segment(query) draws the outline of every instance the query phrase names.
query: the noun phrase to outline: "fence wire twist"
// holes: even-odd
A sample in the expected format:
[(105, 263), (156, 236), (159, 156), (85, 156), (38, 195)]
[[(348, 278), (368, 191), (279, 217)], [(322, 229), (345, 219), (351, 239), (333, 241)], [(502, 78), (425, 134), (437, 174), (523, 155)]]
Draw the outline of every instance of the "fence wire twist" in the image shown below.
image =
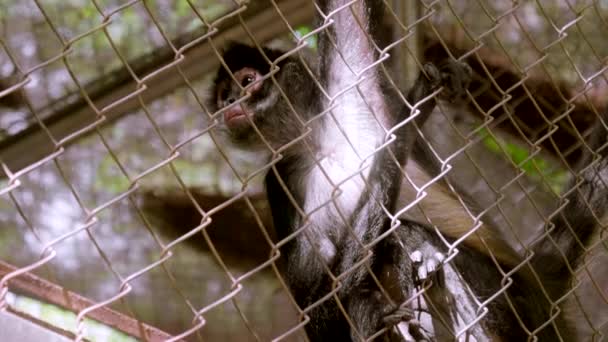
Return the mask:
[[(172, 341), (203, 336), (211, 323), (207, 316), (230, 303), (254, 340), (300, 338), (312, 307), (334, 300), (342, 279), (359, 267), (367, 267), (367, 257), (342, 274), (332, 274), (328, 266), (326, 270), (337, 286), (309, 307), (298, 307), (280, 271), (280, 247), (306, 232), (306, 224), (278, 242), (252, 193), (259, 193), (259, 176), (274, 167), (286, 149), (305, 140), (313, 131), (313, 121), (331, 114), (325, 111), (309, 121), (299, 118), (303, 134), (282, 147), (270, 149), (272, 159), (244, 173), (229, 147), (210, 133), (220, 128), (225, 108), (213, 113), (206, 107), (205, 95), (194, 82), (224, 64), (221, 51), (227, 40), (240, 39), (260, 48), (282, 32), (296, 42), (278, 59), (268, 61), (272, 68), (263, 81), (276, 83), (277, 65), (284, 58), (297, 58), (309, 48), (310, 38), (331, 26), (330, 14), (324, 24), (303, 34), (296, 27), (310, 22), (317, 9), (311, 1), (219, 2), (223, 10), (214, 16), (190, 0), (185, 0), (188, 16), (201, 28), (187, 34), (164, 22), (163, 9), (154, 8), (151, 2), (135, 0), (112, 7), (100, 1), (92, 0), (85, 7), (92, 10), (83, 19), (90, 27), (77, 31), (69, 29), (49, 3), (32, 0), (25, 7), (35, 10), (37, 22), (51, 32), (53, 53), (42, 59), (24, 57), (24, 52), (12, 36), (19, 29), (9, 29), (10, 18), (3, 16), (0, 63), (14, 71), (0, 86), (0, 106), (18, 103), (26, 118), (23, 130), (6, 130), (0, 143), (0, 155), (5, 179), (0, 190), (3, 200), (12, 205), (3, 207), (7, 217), (16, 213), (18, 233), (34, 237), (35, 243), (24, 239), (17, 248), (32, 248), (38, 256), (19, 260), (19, 268), (0, 279), (0, 308), (7, 308), (11, 283), (25, 273), (45, 271), (50, 278), (66, 261), (57, 248), (84, 235), (115, 283), (112, 292), (104, 291), (90, 306), (77, 310), (75, 340), (85, 339), (85, 319), (102, 307), (118, 307), (136, 319), (140, 315), (126, 299), (139, 296), (137, 279), (159, 270), (191, 313), (189, 328), (173, 332)], [(388, 214), (393, 223), (391, 230), (399, 229), (398, 218), (409, 213), (424, 221), (439, 235), (447, 250), (442, 266), (451, 264), (465, 240), (478, 240), (490, 256), (500, 252), (490, 248), (480, 228), (493, 222), (521, 257), (515, 266), (507, 269), (495, 260), (495, 267), (503, 277), (500, 290), (480, 301), (473, 319), (454, 334), (462, 337), (488, 313), (488, 307), (512, 285), (512, 275), (525, 267), (532, 256), (531, 242), (551, 238), (549, 229), (566, 204), (564, 198), (578, 188), (564, 189), (564, 177), (581, 177), (572, 170), (582, 151), (589, 148), (587, 141), (591, 123), (598, 120), (604, 101), (607, 46), (597, 46), (588, 33), (589, 25), (607, 29), (605, 4), (600, 1), (582, 1), (575, 4), (509, 1), (491, 5), (481, 1), (419, 1), (416, 20), (400, 22), (401, 14), (393, 10), (388, 17), (399, 33), (368, 68), (381, 69), (384, 56), (400, 54), (411, 42), (434, 47), (449, 56), (469, 63), (475, 71), (475, 82), (468, 95), (467, 104), (454, 108), (444, 102), (420, 133), (442, 169), (427, 178), (416, 177), (409, 168), (402, 169), (414, 195), (407, 203), (400, 202), (396, 213)], [(220, 273), (215, 275), (227, 283), (211, 301), (195, 303), (176, 276), (171, 261), (188, 239), (201, 234)], [(209, 232), (216, 216), (235, 207), (246, 211), (250, 226), (231, 230), (258, 229), (269, 257), (243, 270), (230, 266), (225, 257), (229, 244), (218, 245)], [(238, 183), (235, 190), (210, 207), (200, 202), (179, 162), (192, 156), (192, 146), (203, 139), (218, 155), (215, 160), (228, 166)], [(201, 218), (199, 224), (175, 236), (164, 236), (142, 204), (141, 196), (161, 171)], [(294, 314), (292, 324), (261, 334), (241, 302), (250, 281), (261, 274), (270, 275)], [(144, 265), (118, 262), (98, 238), (101, 221), (120, 214), (120, 204), (127, 204), (135, 218), (128, 229), (145, 230), (153, 258)], [(75, 186), (76, 173), (64, 159), (84, 137), (94, 137), (100, 147), (91, 152), (106, 155), (116, 177), (124, 186), (110, 195), (104, 189)], [(23, 199), (35, 181), (44, 185), (43, 172), (52, 173), (69, 195), (70, 215), (78, 218), (79, 224), (57, 230), (40, 229), (41, 218), (31, 218), (45, 204)], [(198, 117), (205, 116), (204, 126), (170, 137), (158, 106), (151, 105), (151, 100), (167, 96), (177, 87), (184, 87)], [(112, 30), (128, 13), (141, 16), (154, 33), (153, 58), (134, 60)], [(137, 111), (147, 125), (130, 129), (146, 131), (162, 153), (143, 161), (119, 142), (110, 129), (117, 126), (127, 113)], [(110, 93), (99, 91), (93, 71), (81, 76), (83, 61), (73, 62), (73, 57), (86, 57), (87, 39), (102, 34), (106, 53), (120, 71), (105, 81), (114, 88)], [(596, 289), (602, 307), (608, 306), (599, 258), (594, 256), (605, 242), (602, 231), (585, 253), (590, 255), (580, 268), (570, 270), (580, 288)], [(441, 226), (450, 225), (450, 218), (439, 218), (436, 213), (444, 209), (441, 203), (429, 202), (426, 196), (439, 187), (461, 207), (447, 209), (466, 213), (470, 222), (467, 232), (453, 241), (443, 236)], [(60, 72), (75, 90), (55, 101), (41, 101), (37, 95), (45, 71)], [(578, 301), (584, 311), (591, 301), (579, 297), (575, 286), (554, 303), (556, 309), (567, 300)], [(586, 323), (599, 340), (605, 322), (591, 316)], [(423, 298), (433, 285), (426, 282), (407, 303)], [(341, 193), (340, 184), (333, 184), (332, 197), (322, 204), (328, 207)], [(412, 57), (420, 67), (434, 52)], [(113, 239), (131, 243), (129, 235), (116, 233)], [(178, 11), (167, 2), (157, 2), (165, 10)], [(369, 258), (375, 241), (362, 247)], [(57, 278), (51, 280), (62, 286), (68, 280)], [(83, 277), (88, 271), (84, 262), (80, 273)], [(394, 84), (400, 84), (402, 75), (395, 75)], [(15, 262), (6, 252), (0, 258)], [(469, 198), (477, 198), (477, 206), (471, 206)], [(205, 272), (204, 268), (193, 268), (189, 272)], [(358, 169), (343, 182), (359, 175)], [(304, 217), (313, 214), (301, 208)]]

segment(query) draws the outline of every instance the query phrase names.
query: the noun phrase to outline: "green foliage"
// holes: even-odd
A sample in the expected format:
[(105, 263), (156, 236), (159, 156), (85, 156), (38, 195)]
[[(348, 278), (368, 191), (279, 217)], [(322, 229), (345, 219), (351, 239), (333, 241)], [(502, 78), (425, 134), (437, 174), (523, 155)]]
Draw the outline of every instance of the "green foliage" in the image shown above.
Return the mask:
[(186, 16), (190, 14), (191, 8), (188, 2), (188, 1), (183, 0), (181, 1), (177, 1), (173, 4), (175, 4), (174, 10), (175, 8), (175, 12), (178, 17), (182, 17)]
[[(312, 31), (310, 27), (308, 26), (301, 26), (297, 28), (296, 29), (296, 34), (298, 39), (300, 39), (311, 32)], [(312, 35), (306, 39), (307, 45), (308, 43), (309, 48), (316, 50), (317, 46), (317, 37), (316, 35)]]
[(110, 194), (117, 194), (126, 191), (129, 186), (129, 181), (118, 169), (114, 160), (110, 155), (106, 155), (102, 160), (98, 167), (97, 173), (95, 178), (94, 189), (97, 191), (102, 190)]
[(14, 247), (24, 243), (22, 242), (14, 232), (14, 229), (8, 230), (6, 226), (8, 224), (13, 224), (8, 222), (2, 222), (4, 228), (0, 232), (0, 255), (11, 255), (11, 253), (14, 253)]
[(568, 177), (568, 173), (564, 170), (560, 169), (548, 160), (538, 156), (531, 157), (529, 150), (524, 148), (519, 145), (495, 137), (489, 134), (488, 129), (484, 129), (479, 132), (483, 137), (483, 143), (486, 148), (493, 152), (501, 155), (506, 154), (511, 161), (531, 178), (539, 181), (543, 181), (555, 192), (560, 193), (564, 187)]
[[(216, 178), (210, 175), (214, 174), (212, 165), (207, 163), (203, 164), (198, 164), (187, 161), (183, 159), (175, 159), (172, 163), (175, 168), (179, 174), (181, 179), (183, 180), (185, 184), (196, 186), (200, 186), (202, 180), (209, 179), (214, 179)], [(206, 186), (209, 186), (209, 184), (202, 184)]]
[[(77, 327), (76, 314), (51, 304), (46, 303), (30, 298), (22, 296), (16, 296), (11, 304), (15, 309), (28, 314), (52, 325), (69, 331), (75, 333)], [(84, 332), (85, 338), (91, 341), (134, 342), (136, 339), (121, 332), (91, 319), (85, 318), (84, 323)]]

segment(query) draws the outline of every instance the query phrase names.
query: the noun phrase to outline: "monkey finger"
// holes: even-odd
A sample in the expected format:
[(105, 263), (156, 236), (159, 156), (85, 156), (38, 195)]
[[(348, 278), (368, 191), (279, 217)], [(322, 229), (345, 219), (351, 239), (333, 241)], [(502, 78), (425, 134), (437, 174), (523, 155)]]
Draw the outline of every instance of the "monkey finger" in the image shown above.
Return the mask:
[(425, 281), (426, 280), (428, 276), (428, 272), (427, 265), (425, 262), (423, 265), (418, 267), (417, 271), (418, 277), (421, 281)]
[(430, 89), (434, 89), (439, 87), (441, 85), (442, 77), (440, 70), (433, 64), (431, 63), (427, 63), (423, 65), (424, 72), (430, 83)]
[(440, 67), (441, 80), (441, 84), (444, 88), (442, 92), (441, 97), (449, 101), (458, 100), (464, 96), (470, 84), (472, 77), (472, 69), (465, 63), (458, 61), (449, 60)]
[(410, 258), (411, 260), (414, 264), (415, 265), (421, 264), (423, 260), (423, 256), (421, 251), (417, 250), (410, 254)]
[(435, 258), (431, 258), (425, 262), (426, 268), (428, 273), (431, 274), (432, 274), (437, 270), (438, 262)]
[(440, 263), (444, 263), (443, 262), (445, 259), (445, 255), (443, 253), (437, 252), (434, 254), (434, 258)]

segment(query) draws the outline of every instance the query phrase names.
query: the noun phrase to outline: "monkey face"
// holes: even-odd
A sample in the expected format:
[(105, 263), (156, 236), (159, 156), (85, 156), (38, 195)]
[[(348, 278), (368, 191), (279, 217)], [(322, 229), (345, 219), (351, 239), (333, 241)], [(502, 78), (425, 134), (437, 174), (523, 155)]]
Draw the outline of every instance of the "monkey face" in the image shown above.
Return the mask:
[[(260, 73), (252, 68), (246, 67), (234, 72), (235, 83), (232, 78), (227, 78), (218, 84), (215, 95), (217, 108), (223, 108), (227, 107), (223, 114), (223, 120), (227, 128), (232, 131), (241, 131), (248, 128), (255, 116), (255, 106), (254, 101), (263, 84)], [(249, 98), (245, 97), (249, 94)]]
[[(279, 92), (271, 80), (265, 80), (264, 75), (257, 68), (249, 66), (243, 66), (232, 73), (234, 78), (227, 74), (215, 83), (214, 100), (210, 107), (215, 112), (222, 109), (220, 130), (233, 144), (254, 149), (264, 146), (264, 141), (274, 143), (275, 136), (273, 131), (277, 127), (273, 123), (278, 119), (276, 113), (280, 100)], [(260, 139), (260, 133), (264, 138)]]
[(240, 146), (257, 149), (268, 145), (279, 146), (302, 133), (298, 130), (301, 127), (295, 119), (294, 111), (306, 112), (303, 108), (309, 105), (307, 94), (312, 93), (306, 85), (314, 83), (308, 81), (307, 74), (297, 59), (290, 57), (285, 57), (276, 63), (277, 71), (271, 75), (271, 61), (279, 59), (285, 53), (278, 50), (263, 48), (263, 55), (257, 48), (238, 43), (230, 45), (222, 56), (226, 64), (219, 68), (207, 103), (211, 113), (221, 112), (221, 122), (220, 131), (225, 134), (230, 141)]

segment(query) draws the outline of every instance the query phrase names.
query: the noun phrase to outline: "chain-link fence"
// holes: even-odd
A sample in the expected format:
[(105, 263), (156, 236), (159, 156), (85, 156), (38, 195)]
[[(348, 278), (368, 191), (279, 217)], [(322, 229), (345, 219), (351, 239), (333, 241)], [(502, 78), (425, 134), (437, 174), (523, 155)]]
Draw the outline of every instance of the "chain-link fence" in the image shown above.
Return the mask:
[[(400, 311), (399, 321), (417, 323), (385, 325), (377, 334), (358, 337), (369, 339), (391, 331), (403, 337), (420, 328), (435, 340), (534, 338), (550, 331), (563, 340), (601, 340), (608, 320), (608, 284), (604, 238), (606, 185), (605, 174), (606, 122), (600, 119), (605, 107), (608, 3), (604, 1), (378, 1), (367, 13), (384, 19), (374, 30), (376, 60), (359, 67), (352, 88), (327, 91), (325, 38), (344, 27), (344, 15), (364, 1), (356, 0), (330, 12), (314, 0), (265, 1), (140, 1), (7, 1), (0, 5), (0, 157), (4, 177), (0, 184), (0, 310), (74, 340), (303, 340), (323, 307), (339, 310), (338, 317), (322, 317), (357, 330), (357, 317), (349, 317), (352, 298), (342, 288), (351, 274), (364, 273), (363, 291), (379, 292), (395, 310), (414, 311), (413, 318)], [(356, 168), (344, 167), (342, 177), (291, 186), (279, 168), (294, 151), (334, 123), (341, 136), (323, 144), (350, 145), (348, 131), (326, 107), (302, 118), (301, 102), (315, 103), (316, 99), (290, 98), (293, 89), (281, 89), (279, 96), (291, 105), (285, 116), (298, 116), (298, 128), (276, 126), (282, 144), (269, 143), (257, 151), (230, 143), (225, 120), (259, 93), (259, 87), (280, 88), (285, 60), (303, 64), (315, 93), (333, 104), (356, 88), (365, 103), (365, 72), (373, 72), (390, 84), (383, 101), (403, 104), (409, 113), (434, 99), (441, 100), (425, 124), (414, 129), (414, 119), (396, 123), (418, 136), (413, 152), (399, 170), (401, 192), (393, 210), (385, 210), (381, 219), (393, 225), (371, 242), (350, 226), (355, 219), (334, 214), (344, 202), (364, 203), (363, 197), (345, 198), (366, 157), (358, 156)], [(286, 270), (298, 263), (286, 249), (294, 241), (308, 239), (323, 209), (334, 215), (326, 222), (346, 235), (330, 236), (331, 246), (309, 242), (314, 248), (299, 258), (324, 261), (323, 273), (306, 276), (332, 283), (328, 291), (309, 288), (311, 299), (302, 300)], [(426, 62), (440, 66), (446, 59), (469, 64), (473, 75), (463, 102), (444, 101), (445, 86), (414, 104), (404, 100)], [(407, 239), (415, 224), (419, 248), (402, 247), (402, 256), (423, 251), (422, 263), (415, 257), (411, 284), (379, 274), (374, 262), (391, 239)], [(244, 42), (264, 57), (266, 72), (254, 71), (253, 84), (243, 83), (242, 68), (222, 57), (232, 41)], [(217, 70), (229, 71), (224, 81), (240, 83), (241, 96), (228, 103), (217, 97)], [(285, 212), (268, 203), (264, 175), (278, 175)], [(0, 327), (0, 337), (37, 339), (8, 323)], [(316, 199), (314, 209), (293, 190), (312, 191), (317, 187), (328, 197)], [(246, 125), (258, 140), (272, 140), (259, 122), (249, 118)], [(329, 168), (318, 151), (308, 146), (314, 170)], [(390, 148), (390, 140), (375, 142), (369, 160)], [(363, 194), (383, 183), (371, 176), (366, 179)], [(335, 266), (351, 252), (358, 257), (345, 269)], [(528, 303), (541, 303), (543, 313), (520, 311)], [(366, 29), (365, 20), (354, 13), (346, 17), (358, 22), (355, 30)], [(331, 42), (338, 51), (349, 46)], [(382, 137), (395, 131), (385, 126)], [(278, 221), (296, 226), (275, 227)], [(438, 268), (427, 278), (420, 274)], [(407, 296), (394, 299), (395, 290)]]

